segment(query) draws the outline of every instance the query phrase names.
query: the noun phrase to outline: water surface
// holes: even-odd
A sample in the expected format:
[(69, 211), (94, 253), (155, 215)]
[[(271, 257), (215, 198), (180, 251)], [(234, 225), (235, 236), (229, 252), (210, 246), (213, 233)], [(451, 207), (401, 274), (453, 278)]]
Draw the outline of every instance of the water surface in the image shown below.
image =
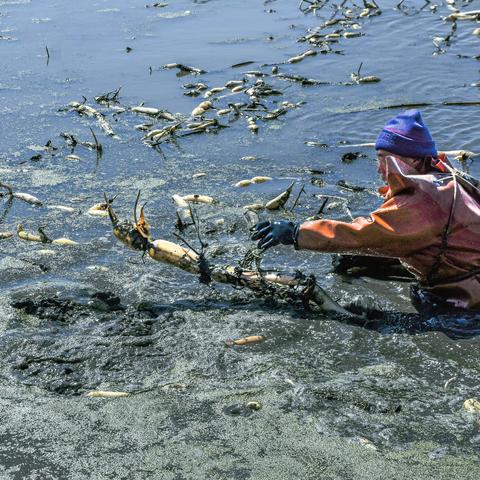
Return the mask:
[[(29, 232), (43, 226), (52, 237), (70, 237), (82, 245), (72, 248), (56, 248), (12, 239), (0, 242), (1, 384), (3, 478), (287, 478), (478, 478), (478, 418), (462, 409), (463, 400), (479, 396), (479, 337), (459, 338), (467, 327), (462, 320), (431, 319), (429, 331), (415, 331), (407, 284), (331, 275), (330, 256), (275, 247), (265, 255), (264, 266), (314, 273), (322, 286), (343, 303), (356, 302), (389, 312), (381, 323), (359, 327), (318, 313), (304, 313), (300, 306), (274, 305), (231, 288), (201, 286), (196, 278), (125, 249), (113, 237), (107, 219), (88, 216), (86, 210), (107, 195), (119, 194), (114, 204), (120, 215), (131, 218), (137, 189), (141, 189), (155, 237), (174, 241), (175, 210), (171, 194), (205, 193), (219, 199), (219, 205), (198, 207), (204, 230), (217, 230), (204, 236), (217, 264), (238, 262), (251, 245), (241, 206), (270, 199), (295, 180), (295, 195), (304, 183), (306, 191), (290, 218), (300, 222), (316, 212), (323, 201), (314, 195), (345, 196), (353, 216), (365, 215), (378, 205), (375, 157), (372, 149), (341, 146), (373, 141), (384, 123), (403, 108), (384, 109), (393, 105), (423, 103), (422, 114), (441, 150), (467, 149), (478, 152), (478, 106), (444, 105), (449, 102), (478, 101), (479, 63), (475, 21), (459, 22), (449, 44), (440, 52), (431, 39), (448, 36), (452, 24), (441, 19), (452, 11), (445, 3), (402, 2), (381, 1), (382, 15), (359, 18), (361, 36), (330, 44), (341, 53), (319, 54), (292, 65), (284, 61), (312, 47), (298, 40), (336, 14), (330, 1), (314, 13), (301, 13), (297, 1), (177, 1), (156, 8), (139, 1), (68, 1), (0, 1), (0, 139), (0, 180), (43, 200), (43, 208), (0, 198), (0, 230), (14, 230), (19, 222)], [(300, 105), (275, 121), (259, 122), (259, 134), (249, 132), (245, 118), (223, 117), (218, 120), (229, 127), (214, 133), (187, 136), (162, 145), (159, 151), (146, 146), (136, 125), (152, 121), (128, 109), (141, 103), (187, 117), (204, 98), (184, 96), (183, 84), (201, 82), (211, 88), (244, 78), (252, 85), (257, 79), (244, 73), (253, 69), (269, 74), (274, 63), (280, 72), (320, 80), (329, 85), (305, 86), (270, 75), (263, 80), (283, 94), (262, 99), (270, 111), (284, 101)], [(73, 113), (66, 105), (84, 101), (106, 115), (117, 136), (105, 136), (94, 119)], [(103, 156), (77, 145), (78, 162), (64, 159), (72, 150), (59, 134), (67, 132), (82, 141), (92, 141), (91, 127), (103, 146)], [(262, 401), (263, 409), (248, 416), (229, 416), (224, 408), (251, 400)], [(264, 344), (226, 349), (224, 340), (252, 334), (266, 335)], [(135, 392), (130, 398), (107, 400), (86, 398), (83, 393), (95, 389)], [(176, 62), (201, 68), (206, 74), (179, 76), (161, 65)], [(93, 97), (121, 87), (118, 106), (96, 105)], [(363, 62), (361, 74), (381, 77), (380, 83), (345, 85)], [(273, 181), (239, 190), (233, 184), (256, 175), (270, 175)], [(226, 91), (215, 96), (217, 109), (249, 98)], [(340, 179), (367, 188), (362, 193), (347, 192), (336, 185)], [(340, 161), (347, 150), (366, 154), (349, 164)], [(480, 9), (479, 1), (454, 2), (462, 10)], [(342, 208), (332, 208), (327, 217), (348, 219)], [(74, 207), (73, 215), (49, 208), (53, 204)], [(480, 176), (477, 163), (460, 166)], [(307, 140), (327, 144), (327, 148), (308, 147)], [(347, 2), (353, 16), (363, 9)], [(231, 66), (248, 60), (254, 63), (236, 69)], [(195, 244), (194, 231), (184, 235)], [(49, 140), (55, 149), (44, 149)]]

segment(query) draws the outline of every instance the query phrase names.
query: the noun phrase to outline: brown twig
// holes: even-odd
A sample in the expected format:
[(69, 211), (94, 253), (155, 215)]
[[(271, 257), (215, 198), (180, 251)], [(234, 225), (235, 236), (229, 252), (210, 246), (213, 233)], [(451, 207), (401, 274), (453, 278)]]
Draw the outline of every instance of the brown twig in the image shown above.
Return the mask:
[(293, 211), (297, 204), (300, 198), (301, 194), (305, 192), (305, 188), (304, 190), (305, 184), (303, 184), (296, 198), (292, 207), (291, 206), (290, 212), (294, 212)]

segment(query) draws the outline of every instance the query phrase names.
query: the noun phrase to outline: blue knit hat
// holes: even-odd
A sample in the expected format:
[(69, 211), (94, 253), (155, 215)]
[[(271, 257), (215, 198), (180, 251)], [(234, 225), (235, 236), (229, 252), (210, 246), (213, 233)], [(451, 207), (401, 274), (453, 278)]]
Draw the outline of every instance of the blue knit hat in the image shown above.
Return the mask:
[(388, 122), (378, 136), (375, 146), (376, 149), (382, 149), (397, 155), (407, 157), (424, 157), (428, 156), (437, 157), (437, 151), (433, 140), (428, 129), (424, 124), (419, 110), (412, 109), (399, 114)]

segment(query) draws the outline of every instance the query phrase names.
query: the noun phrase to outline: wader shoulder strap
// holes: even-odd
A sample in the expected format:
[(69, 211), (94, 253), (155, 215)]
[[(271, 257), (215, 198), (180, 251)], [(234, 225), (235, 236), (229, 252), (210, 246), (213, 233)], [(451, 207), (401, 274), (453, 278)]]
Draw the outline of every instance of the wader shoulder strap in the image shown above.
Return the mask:
[(426, 287), (432, 287), (439, 286), (452, 283), (457, 283), (480, 274), (480, 267), (471, 270), (466, 272), (466, 273), (445, 278), (438, 281), (434, 281), (428, 284)]
[(454, 184), (454, 188), (452, 202), (450, 208), (448, 219), (442, 234), (442, 240), (439, 252), (433, 263), (431, 268), (427, 276), (427, 282), (429, 286), (435, 284), (434, 278), (437, 273), (444, 255), (448, 247), (448, 236), (449, 236), (453, 220), (457, 197), (457, 192), (458, 188), (457, 177), (455, 170), (447, 167), (451, 171)]

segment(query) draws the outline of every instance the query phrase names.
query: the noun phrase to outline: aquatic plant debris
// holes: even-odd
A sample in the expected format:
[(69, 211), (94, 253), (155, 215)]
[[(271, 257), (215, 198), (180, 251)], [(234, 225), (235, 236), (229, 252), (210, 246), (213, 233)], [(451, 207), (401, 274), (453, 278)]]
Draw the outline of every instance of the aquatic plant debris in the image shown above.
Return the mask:
[(115, 136), (115, 133), (103, 114), (102, 114), (92, 107), (85, 104), (82, 104), (78, 102), (71, 102), (67, 105), (74, 111), (75, 111), (81, 115), (85, 115), (90, 117), (94, 117), (97, 121), (100, 127), (107, 135), (111, 136)]
[(463, 406), (465, 410), (471, 413), (478, 414), (480, 414), (480, 401), (475, 398), (471, 398), (464, 401)]
[(206, 71), (200, 68), (189, 66), (183, 64), (177, 63), (169, 63), (163, 65), (164, 70), (165, 69), (172, 69), (177, 68), (180, 72), (185, 73), (191, 73), (197, 75), (205, 73), (207, 73)]
[(0, 188), (7, 190), (9, 196), (13, 199), (17, 199), (36, 206), (41, 206), (44, 204), (38, 198), (28, 193), (20, 192), (13, 191), (12, 187), (9, 185), (2, 183), (0, 183)]
[(232, 340), (228, 340), (226, 341), (226, 345), (230, 346), (237, 345), (248, 345), (250, 344), (263, 342), (265, 339), (265, 337), (260, 335), (254, 335), (252, 336), (248, 336), (243, 338)]
[(295, 182), (292, 182), (290, 186), (283, 192), (265, 204), (265, 208), (269, 210), (277, 210), (283, 207), (286, 203), (290, 197)]
[(110, 391), (94, 390), (96, 391), (91, 391), (87, 393), (86, 392), (86, 396), (93, 398), (124, 398), (129, 396), (130, 394), (127, 392), (114, 391)]

